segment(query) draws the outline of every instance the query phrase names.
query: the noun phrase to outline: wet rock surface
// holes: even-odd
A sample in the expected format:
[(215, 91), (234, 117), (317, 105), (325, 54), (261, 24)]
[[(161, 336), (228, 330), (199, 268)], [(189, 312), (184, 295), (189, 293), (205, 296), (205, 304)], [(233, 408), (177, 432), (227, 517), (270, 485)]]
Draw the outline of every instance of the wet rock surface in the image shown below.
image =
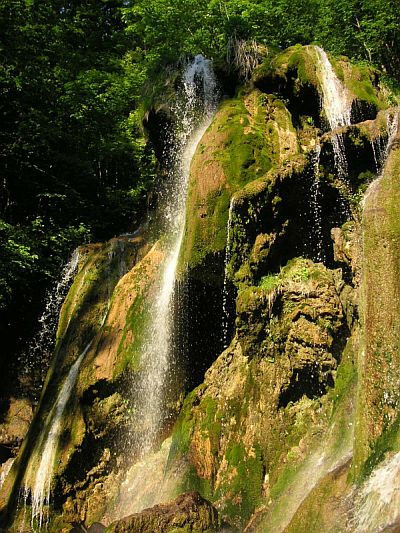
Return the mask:
[(183, 494), (173, 501), (169, 503), (156, 506), (118, 521), (110, 525), (107, 529), (107, 533), (160, 533), (177, 532), (210, 533), (219, 531), (220, 523), (216, 509), (196, 492), (192, 492)]

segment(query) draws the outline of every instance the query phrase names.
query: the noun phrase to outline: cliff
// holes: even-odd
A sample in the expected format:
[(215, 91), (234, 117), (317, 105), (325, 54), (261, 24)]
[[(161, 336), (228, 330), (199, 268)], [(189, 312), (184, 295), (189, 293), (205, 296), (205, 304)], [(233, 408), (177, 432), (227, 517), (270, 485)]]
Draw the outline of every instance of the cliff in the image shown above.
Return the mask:
[[(163, 394), (163, 413), (153, 449), (143, 454), (137, 444), (149, 430), (136, 396), (143, 370), (143, 349), (168, 247), (168, 238), (151, 225), (135, 234), (83, 249), (79, 270), (61, 311), (55, 353), (37, 412), (0, 493), (1, 511), (11, 531), (18, 530), (32, 502), (27, 499), (25, 509), (17, 505), (19, 487), (34, 486), (28, 474), (36, 469), (44, 449), (39, 437), (47, 426), (55, 402), (78, 357), (84, 353), (59, 430), (52, 475), (49, 531), (73, 531), (73, 524), (89, 526), (99, 521), (113, 531), (212, 531), (278, 532), (371, 531), (398, 521), (394, 481), (387, 504), (370, 487), (378, 468), (384, 469), (399, 453), (398, 371), (399, 335), (399, 200), (400, 142), (396, 97), (383, 84), (376, 69), (351, 64), (346, 58), (332, 59), (332, 69), (345, 97), (349, 121), (331, 128), (322, 59), (315, 47), (297, 46), (263, 62), (234, 97), (222, 100), (191, 161), (186, 208), (186, 219), (176, 274), (175, 295), (170, 311), (175, 325), (168, 385)], [(379, 513), (373, 511), (369, 499), (373, 493)], [(161, 125), (165, 110), (159, 109), (156, 121)], [(179, 524), (172, 517), (184, 516)]]

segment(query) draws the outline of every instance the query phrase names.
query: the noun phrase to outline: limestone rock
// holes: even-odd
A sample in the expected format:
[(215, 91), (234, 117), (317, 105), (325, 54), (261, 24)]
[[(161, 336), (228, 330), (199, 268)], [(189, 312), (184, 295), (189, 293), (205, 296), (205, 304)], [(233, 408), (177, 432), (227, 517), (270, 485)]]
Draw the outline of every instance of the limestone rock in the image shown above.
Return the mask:
[(206, 500), (201, 497), (197, 492), (191, 492), (183, 494), (170, 503), (158, 505), (113, 523), (106, 529), (107, 533), (161, 533), (176, 532), (211, 533), (219, 530), (220, 523), (216, 509)]
[(33, 416), (33, 411), (31, 403), (26, 399), (19, 399), (11, 398), (7, 414), (4, 421), (0, 426), (0, 448), (4, 448), (5, 452), (9, 451), (4, 455), (15, 456), (18, 450), (20, 445), (25, 437)]

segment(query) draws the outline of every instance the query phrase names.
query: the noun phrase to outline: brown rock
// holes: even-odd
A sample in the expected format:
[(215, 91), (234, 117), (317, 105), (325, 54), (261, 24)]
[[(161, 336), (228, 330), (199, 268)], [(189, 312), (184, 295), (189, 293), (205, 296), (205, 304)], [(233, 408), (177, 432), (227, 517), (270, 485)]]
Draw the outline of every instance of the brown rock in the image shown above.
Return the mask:
[(181, 495), (173, 501), (166, 504), (160, 504), (115, 522), (106, 529), (107, 533), (166, 533), (170, 531), (178, 531), (183, 527), (185, 532), (191, 532), (195, 533), (218, 531), (220, 524), (217, 511), (208, 501), (204, 499), (196, 492), (190, 492)]

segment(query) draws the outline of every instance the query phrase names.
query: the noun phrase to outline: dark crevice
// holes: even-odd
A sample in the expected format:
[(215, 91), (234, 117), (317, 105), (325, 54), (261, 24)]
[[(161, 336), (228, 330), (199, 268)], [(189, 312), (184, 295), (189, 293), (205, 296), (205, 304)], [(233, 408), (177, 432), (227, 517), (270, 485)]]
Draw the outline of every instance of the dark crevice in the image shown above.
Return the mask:
[(362, 100), (356, 99), (352, 101), (351, 114), (351, 123), (356, 124), (363, 121), (376, 119), (378, 113), (378, 109), (376, 105), (372, 103)]
[[(207, 264), (190, 271), (187, 278), (180, 285), (181, 298), (176, 300), (175, 311), (175, 335), (174, 342), (176, 354), (177, 366), (186, 370), (186, 390), (191, 390), (204, 381), (204, 374), (222, 351), (224, 347), (222, 331), (222, 321), (223, 297), (222, 292), (224, 267), (222, 254), (205, 259), (205, 263), (212, 261), (214, 279), (206, 280)], [(230, 284), (228, 293), (229, 323), (229, 336), (233, 334), (235, 300), (235, 290)]]
[(298, 402), (304, 395), (311, 399), (318, 397), (320, 397), (326, 393), (328, 387), (333, 387), (334, 383), (331, 372), (321, 376), (321, 368), (316, 362), (299, 369), (295, 369), (290, 380), (289, 385), (281, 390), (278, 403), (278, 408), (285, 408), (290, 403)]
[(12, 448), (8, 446), (4, 445), (0, 445), (0, 464), (4, 463), (6, 461), (14, 456)]
[(286, 74), (285, 78), (274, 76), (265, 76), (254, 82), (255, 87), (264, 92), (269, 94), (273, 94), (284, 101), (287, 108), (292, 115), (293, 125), (296, 127), (301, 127), (302, 123), (301, 117), (307, 116), (312, 118), (313, 124), (317, 127), (321, 128), (320, 107), (320, 96), (315, 86), (309, 83), (301, 83), (297, 76), (297, 69), (289, 69)]
[[(254, 272), (256, 281), (266, 274), (279, 271), (289, 260), (300, 256), (317, 261), (321, 260), (320, 256), (322, 251), (324, 265), (330, 268), (334, 268), (333, 245), (331, 235), (331, 228), (341, 226), (347, 219), (348, 204), (341, 196), (339, 191), (331, 183), (321, 180), (319, 184), (319, 191), (317, 199), (319, 206), (319, 215), (315, 210), (312, 203), (311, 190), (314, 180), (314, 172), (311, 163), (302, 173), (294, 175), (277, 182), (273, 191), (269, 194), (271, 199), (276, 198), (285, 198), (285, 202), (278, 202), (273, 206), (262, 197), (263, 193), (258, 197), (244, 202), (238, 207), (234, 234), (237, 240), (238, 251), (234, 267), (236, 271), (240, 263), (250, 252), (248, 243), (254, 243), (258, 234), (270, 234), (275, 235), (275, 239), (268, 252), (257, 258), (257, 264)], [(250, 211), (256, 212), (256, 216), (250, 219), (247, 214)], [(319, 235), (315, 229), (318, 223), (322, 227)]]

